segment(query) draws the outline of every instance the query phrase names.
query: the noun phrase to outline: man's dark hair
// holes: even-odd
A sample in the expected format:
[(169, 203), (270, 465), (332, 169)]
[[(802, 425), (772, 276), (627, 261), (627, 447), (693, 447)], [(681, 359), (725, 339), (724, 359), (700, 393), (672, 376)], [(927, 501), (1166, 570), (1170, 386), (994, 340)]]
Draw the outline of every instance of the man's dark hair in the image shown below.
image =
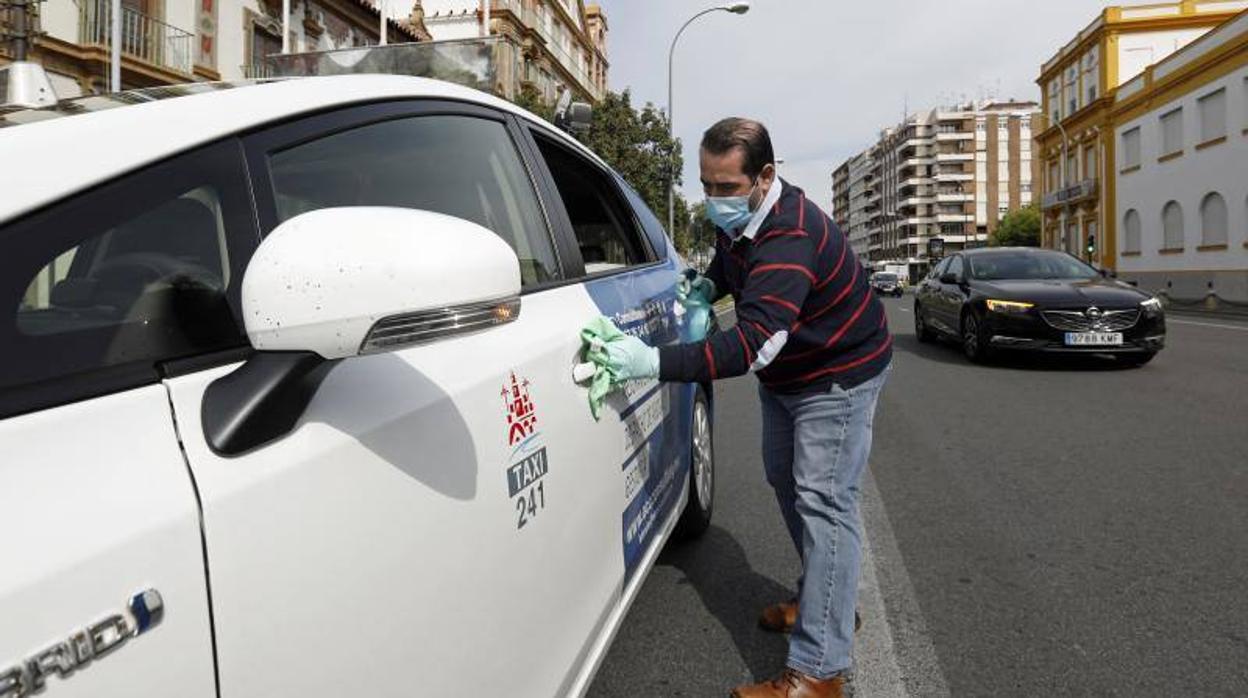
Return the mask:
[(723, 155), (735, 148), (740, 148), (744, 154), (743, 171), (752, 180), (758, 177), (766, 165), (774, 163), (774, 152), (768, 131), (762, 123), (750, 119), (731, 117), (720, 120), (704, 132), (700, 146), (713, 155)]

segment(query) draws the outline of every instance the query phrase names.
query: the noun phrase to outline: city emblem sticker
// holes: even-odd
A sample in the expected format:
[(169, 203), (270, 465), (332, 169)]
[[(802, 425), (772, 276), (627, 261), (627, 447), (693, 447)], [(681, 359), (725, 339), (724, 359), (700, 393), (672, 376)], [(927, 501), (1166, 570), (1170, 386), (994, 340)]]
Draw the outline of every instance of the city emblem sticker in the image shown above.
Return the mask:
[(508, 446), (512, 449), (508, 458), (507, 479), (509, 498), (516, 512), (517, 520), (516, 529), (522, 529), (536, 518), (545, 507), (544, 479), (548, 471), (548, 458), (531, 389), (531, 382), (517, 375), (513, 369), (500, 394), (503, 401)]

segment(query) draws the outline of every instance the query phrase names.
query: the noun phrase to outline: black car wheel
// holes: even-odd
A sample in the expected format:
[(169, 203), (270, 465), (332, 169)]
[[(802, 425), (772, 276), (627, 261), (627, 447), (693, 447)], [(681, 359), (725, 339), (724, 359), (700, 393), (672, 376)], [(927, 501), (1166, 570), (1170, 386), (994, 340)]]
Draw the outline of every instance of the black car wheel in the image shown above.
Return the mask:
[(924, 318), (921, 305), (916, 301), (914, 308), (914, 317), (915, 333), (917, 338), (920, 343), (930, 343), (933, 339), (932, 331), (928, 328)]
[(984, 335), (980, 322), (974, 312), (967, 311), (964, 315), (962, 325), (962, 341), (964, 353), (969, 360), (976, 363), (983, 363), (989, 360), (991, 354), (987, 339)]
[(678, 523), (675, 534), (678, 539), (694, 539), (702, 536), (709, 526), (713, 512), (714, 470), (713, 434), (710, 412), (705, 391), (700, 385), (696, 390), (692, 416), (691, 441), (691, 462), (688, 503)]

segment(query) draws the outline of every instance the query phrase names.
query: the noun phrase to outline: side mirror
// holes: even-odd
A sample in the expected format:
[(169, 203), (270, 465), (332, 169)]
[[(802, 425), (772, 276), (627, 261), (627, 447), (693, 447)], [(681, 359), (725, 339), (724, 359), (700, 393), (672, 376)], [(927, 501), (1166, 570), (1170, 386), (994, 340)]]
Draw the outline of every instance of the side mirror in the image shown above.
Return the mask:
[(1115, 271), (1105, 268), (1101, 268), (1097, 270), (1103, 278), (1116, 279), (1117, 275)]
[(220, 456), (231, 457), (272, 442), (292, 431), (327, 374), (342, 358), (397, 349), (515, 321), (520, 311), (520, 271), (516, 254), (495, 233), (468, 221), (432, 212), (398, 208), (360, 207), (323, 209), (299, 215), (280, 225), (263, 241), (247, 267), (242, 284), (245, 323), (250, 342), (258, 352), (237, 369), (207, 386), (201, 406), (201, 421), (209, 447)]
[(516, 254), (496, 234), (472, 222), (438, 213), (404, 208), (356, 207), (315, 210), (289, 219), (265, 238), (249, 264), (241, 284), (247, 334), (253, 346), (260, 351), (312, 351), (327, 360), (396, 349), (457, 334), (484, 329), (515, 320), (520, 311), (520, 270)]
[(959, 282), (957, 275), (950, 273), (945, 273), (940, 276), (939, 281), (943, 284), (958, 284)]
[(559, 128), (574, 135), (586, 132), (590, 129), (592, 122), (592, 108), (589, 104), (582, 102), (571, 102), (566, 109), (559, 109), (554, 118), (555, 125)]

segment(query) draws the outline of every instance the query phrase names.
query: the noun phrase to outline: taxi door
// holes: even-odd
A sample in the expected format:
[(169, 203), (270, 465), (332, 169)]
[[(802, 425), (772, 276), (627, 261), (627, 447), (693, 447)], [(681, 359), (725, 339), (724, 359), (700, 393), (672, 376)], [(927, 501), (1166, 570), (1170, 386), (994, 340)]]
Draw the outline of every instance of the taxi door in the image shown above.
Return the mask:
[(617, 517), (609, 512), (619, 496), (619, 462), (604, 463), (584, 390), (572, 380), (580, 349), (579, 328), (600, 312), (564, 267), (570, 258), (551, 228), (518, 143), (515, 122), (497, 111), (464, 103), (412, 101), (354, 108), (303, 119), (245, 139), (262, 232), (300, 213), (325, 207), (398, 206), (448, 213), (486, 226), (511, 244), (519, 259), (524, 290), (517, 320), (480, 333), (456, 336), (388, 353), (348, 358), (332, 366), (288, 434), (240, 454), (222, 454), (210, 448), (200, 417), (207, 387), (237, 369), (236, 365), (171, 379), (169, 386), (187, 456), (201, 494), (216, 625), (221, 694), (230, 698), (284, 696), (553, 696), (567, 693), (607, 620), (622, 572)]

